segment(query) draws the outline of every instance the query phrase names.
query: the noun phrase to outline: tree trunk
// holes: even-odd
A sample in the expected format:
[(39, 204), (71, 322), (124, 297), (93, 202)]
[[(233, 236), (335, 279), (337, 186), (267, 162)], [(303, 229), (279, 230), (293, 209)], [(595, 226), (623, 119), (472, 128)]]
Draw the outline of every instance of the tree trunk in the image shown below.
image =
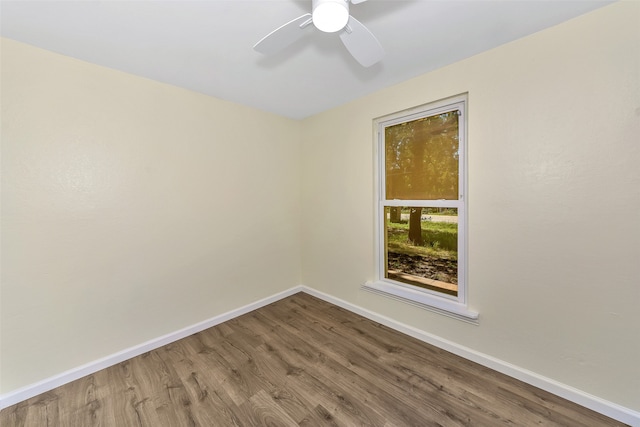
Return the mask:
[(390, 222), (393, 223), (401, 223), (401, 207), (390, 207)]
[(410, 210), (409, 231), (408, 238), (410, 242), (414, 245), (418, 246), (422, 246), (424, 242), (422, 237), (421, 228), (421, 218), (422, 208), (411, 208)]

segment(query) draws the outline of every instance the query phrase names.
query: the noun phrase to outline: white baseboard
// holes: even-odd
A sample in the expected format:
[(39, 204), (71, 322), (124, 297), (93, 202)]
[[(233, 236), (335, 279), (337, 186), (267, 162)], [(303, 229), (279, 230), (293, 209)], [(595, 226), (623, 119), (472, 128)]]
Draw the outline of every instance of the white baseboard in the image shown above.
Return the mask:
[(405, 324), (330, 295), (302, 285), (302, 291), (321, 299), (420, 340), (487, 367), (549, 392), (614, 419), (635, 427), (640, 427), (640, 412), (635, 411), (589, 394), (567, 385), (474, 350)]
[(537, 387), (634, 427), (640, 427), (640, 413), (597, 397), (514, 365), (397, 321), (343, 300), (305, 286), (297, 286), (183, 329), (163, 336), (89, 363), (0, 396), (0, 410), (12, 405), (131, 358), (186, 337), (302, 291), (316, 297), (430, 344)]
[(63, 385), (124, 361), (158, 348), (237, 317), (304, 290), (300, 285), (244, 306), (219, 315), (207, 320), (124, 350), (59, 374), (0, 396), (0, 410)]

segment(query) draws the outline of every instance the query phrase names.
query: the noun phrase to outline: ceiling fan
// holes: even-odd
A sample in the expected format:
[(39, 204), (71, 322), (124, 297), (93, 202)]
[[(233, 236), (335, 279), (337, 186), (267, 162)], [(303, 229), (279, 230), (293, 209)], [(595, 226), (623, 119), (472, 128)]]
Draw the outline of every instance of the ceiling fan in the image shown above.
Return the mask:
[(268, 34), (253, 46), (254, 50), (264, 54), (272, 54), (288, 46), (296, 41), (306, 33), (306, 29), (312, 24), (321, 31), (331, 33), (339, 32), (340, 39), (351, 54), (362, 66), (368, 67), (380, 61), (384, 55), (384, 50), (375, 36), (361, 23), (349, 14), (349, 3), (356, 4), (362, 3), (367, 0), (312, 0), (312, 13), (307, 13), (290, 21)]

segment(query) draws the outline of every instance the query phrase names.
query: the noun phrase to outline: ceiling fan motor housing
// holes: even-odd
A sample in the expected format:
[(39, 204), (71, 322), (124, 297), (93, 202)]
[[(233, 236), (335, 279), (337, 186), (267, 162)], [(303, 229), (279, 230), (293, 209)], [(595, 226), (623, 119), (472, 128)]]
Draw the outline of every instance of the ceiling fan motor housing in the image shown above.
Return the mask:
[(312, 20), (314, 25), (321, 31), (329, 33), (340, 31), (346, 26), (349, 19), (349, 0), (312, 0)]

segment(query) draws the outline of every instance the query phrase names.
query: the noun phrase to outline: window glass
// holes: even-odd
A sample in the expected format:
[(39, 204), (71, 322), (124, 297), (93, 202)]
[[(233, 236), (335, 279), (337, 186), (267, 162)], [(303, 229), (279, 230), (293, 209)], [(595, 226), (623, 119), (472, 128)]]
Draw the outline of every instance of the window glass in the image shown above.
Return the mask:
[(430, 208), (406, 206), (386, 206), (384, 234), (385, 250), (385, 278), (426, 289), (457, 296), (458, 292), (458, 210), (454, 208)]

